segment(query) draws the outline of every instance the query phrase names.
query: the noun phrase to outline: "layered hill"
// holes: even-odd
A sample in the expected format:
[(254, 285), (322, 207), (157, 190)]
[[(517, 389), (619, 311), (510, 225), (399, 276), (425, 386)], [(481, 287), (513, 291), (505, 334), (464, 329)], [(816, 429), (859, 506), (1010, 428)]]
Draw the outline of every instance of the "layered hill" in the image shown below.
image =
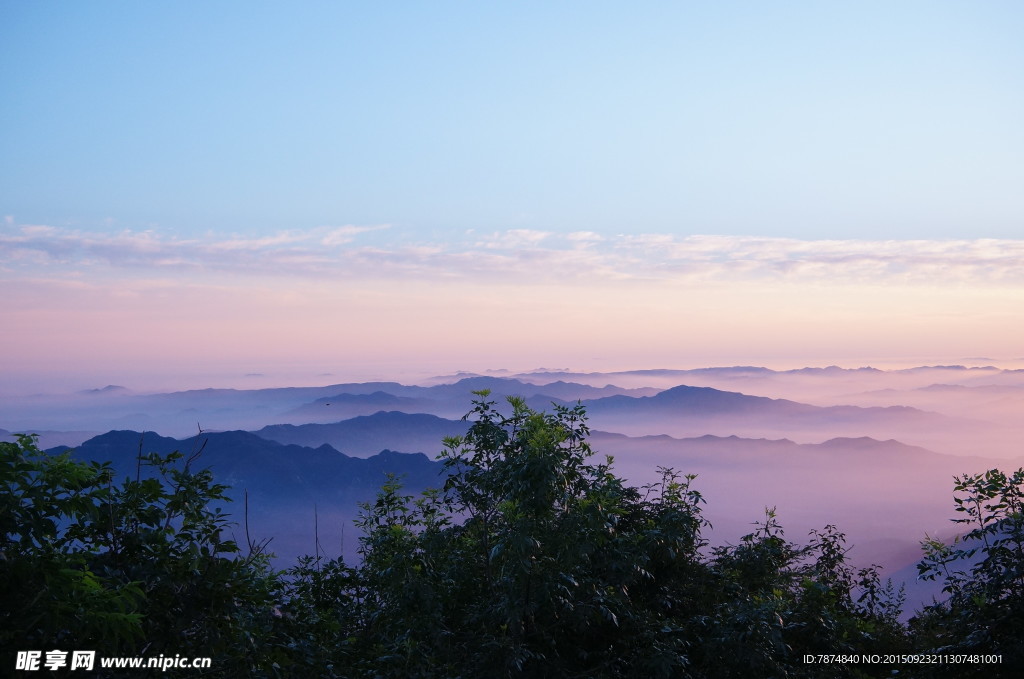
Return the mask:
[(387, 412), (381, 411), (372, 415), (362, 416), (327, 424), (282, 425), (270, 425), (254, 432), (258, 436), (284, 444), (295, 444), (314, 447), (327, 444), (349, 455), (364, 457), (387, 447), (400, 450), (427, 453), (434, 456), (442, 450), (442, 441), (445, 437), (465, 434), (469, 426), (468, 422), (441, 418), (434, 415), (391, 411)]
[[(335, 557), (341, 552), (346, 528), (349, 540), (344, 549), (350, 559), (355, 554), (356, 534), (349, 523), (358, 514), (358, 503), (372, 501), (390, 474), (399, 476), (407, 493), (416, 494), (428, 487), (439, 487), (443, 482), (442, 465), (421, 454), (407, 454), (383, 450), (367, 458), (350, 457), (325, 444), (314, 448), (282, 444), (242, 431), (211, 433), (180, 440), (137, 431), (112, 431), (88, 440), (72, 451), (76, 459), (112, 463), (119, 476), (133, 478), (139, 470), (144, 477), (155, 471), (146, 465), (139, 469), (139, 454), (182, 452), (186, 458), (196, 451), (200, 453), (192, 468), (210, 468), (217, 482), (230, 485), (229, 496), (234, 502), (227, 508), (237, 522), (244, 521), (244, 502), (248, 494), (250, 534), (262, 538), (273, 537), (273, 550), (288, 562), (301, 554), (314, 552), (317, 531), (321, 542)], [(65, 448), (55, 448), (48, 452), (61, 452)]]

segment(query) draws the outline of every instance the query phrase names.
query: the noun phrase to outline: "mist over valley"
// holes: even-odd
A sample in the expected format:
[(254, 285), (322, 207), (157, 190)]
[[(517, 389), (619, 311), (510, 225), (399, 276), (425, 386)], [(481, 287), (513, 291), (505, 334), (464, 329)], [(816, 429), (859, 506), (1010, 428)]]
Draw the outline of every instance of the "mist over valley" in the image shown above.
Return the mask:
[(735, 543), (773, 508), (789, 539), (799, 540), (831, 523), (847, 534), (853, 563), (882, 565), (905, 578), (920, 556), (919, 542), (927, 535), (950, 540), (956, 533), (949, 499), (953, 476), (1000, 467), (1008, 470), (1024, 464), (1016, 443), (1024, 432), (1024, 371), (948, 366), (894, 370), (819, 368), (782, 371), (747, 367), (590, 373), (534, 372), (503, 376), (459, 375), (410, 384), (395, 382), (342, 383), (315, 387), (251, 389), (202, 389), (154, 394), (118, 386), (4, 401), (4, 431), (39, 433), (41, 445), (55, 453), (70, 447), (79, 460), (111, 461), (122, 476), (136, 474), (138, 453), (203, 450), (195, 465), (211, 468), (218, 482), (230, 486), (227, 510), (240, 522), (248, 499), (248, 532), (271, 541), (271, 550), (284, 562), (318, 548), (356, 560), (358, 503), (371, 502), (390, 473), (399, 477), (408, 495), (444, 485), (443, 465), (438, 460), (445, 437), (465, 435), (470, 423), (461, 419), (481, 389), (502, 407), (505, 397), (518, 396), (538, 412), (581, 403), (588, 414), (595, 465), (611, 455), (615, 472), (637, 487), (657, 481), (660, 467), (697, 475), (692, 486), (705, 497), (712, 544)]

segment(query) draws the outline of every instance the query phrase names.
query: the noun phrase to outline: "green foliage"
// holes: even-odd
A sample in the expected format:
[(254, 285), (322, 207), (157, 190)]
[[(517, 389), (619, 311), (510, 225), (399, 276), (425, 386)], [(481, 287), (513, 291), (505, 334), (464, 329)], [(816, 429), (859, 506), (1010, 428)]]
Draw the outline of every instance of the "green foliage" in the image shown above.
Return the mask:
[(803, 661), (804, 654), (828, 654), (891, 653), (904, 649), (902, 628), (898, 620), (904, 596), (889, 583), (881, 585), (876, 566), (857, 570), (846, 561), (845, 536), (832, 525), (811, 533), (811, 541), (803, 547), (787, 540), (773, 510), (766, 510), (765, 521), (757, 523), (755, 531), (743, 537), (738, 545), (715, 548), (713, 564), (716, 579), (707, 589), (714, 603), (701, 635), (703, 677), (759, 676), (814, 677), (886, 675), (888, 669), (806, 665)]
[[(1019, 668), (1024, 665), (1024, 522), (1024, 468), (1010, 474), (997, 470), (954, 478), (954, 504), (959, 516), (952, 520), (970, 529), (951, 545), (929, 538), (922, 544), (926, 554), (917, 569), (923, 579), (942, 579), (948, 599), (930, 607), (914, 621), (913, 630), (919, 643), (942, 653), (1001, 654), (1006, 666)], [(990, 667), (977, 676), (998, 676)]]
[[(0, 613), (0, 645), (7, 649), (93, 648), (107, 655), (185, 655), (214, 657), (214, 667), (224, 676), (236, 676), (258, 670), (278, 583), (267, 569), (266, 557), (258, 553), (242, 558), (236, 544), (222, 537), (229, 524), (227, 516), (210, 504), (225, 501), (224, 486), (214, 483), (208, 470), (193, 472), (179, 452), (166, 457), (140, 455), (138, 477), (115, 485), (109, 465), (77, 463), (66, 454), (52, 457), (39, 451), (32, 437), (20, 437), (18, 443), (0, 443), (0, 529), (0, 580), (4, 605)], [(143, 465), (153, 473), (142, 476)]]
[[(643, 496), (610, 473), (610, 463), (591, 465), (584, 409), (557, 407), (550, 415), (533, 412), (518, 399), (510, 399), (511, 415), (500, 415), (482, 392), (471, 414), (475, 421), (465, 438), (448, 439), (445, 459), (452, 474), (445, 488), (453, 511), (468, 518), (453, 531), (460, 545), (457, 584), (473, 588), (458, 595), (466, 604), (454, 629), (484, 629), (486, 654), (480, 654), (470, 672), (505, 676), (515, 673), (543, 676), (615, 676), (630, 668), (668, 677), (686, 665), (686, 645), (670, 623), (672, 607), (686, 606), (684, 588), (662, 597), (669, 579), (684, 579), (701, 544), (700, 496), (667, 471), (659, 492)], [(477, 639), (456, 639), (457, 645), (468, 649)], [(645, 634), (645, 645), (637, 646), (634, 634)]]
[(110, 467), (79, 464), (66, 455), (47, 459), (38, 449), (34, 437), (19, 435), (17, 443), (0, 442), (0, 599), (5, 603), (0, 610), (0, 648), (64, 648), (70, 643), (105, 643), (115, 649), (142, 638), (141, 604), (145, 597), (138, 582), (113, 580), (94, 564), (92, 552), (72, 536), (67, 524), (99, 519), (101, 501), (109, 495)]
[[(739, 545), (717, 548), (707, 555), (701, 494), (693, 488), (694, 478), (663, 469), (661, 482), (637, 490), (613, 475), (610, 461), (592, 464), (584, 409), (556, 407), (552, 413), (534, 413), (520, 399), (510, 398), (511, 414), (503, 415), (482, 391), (469, 416), (474, 421), (466, 436), (447, 439), (444, 455), (450, 475), (443, 491), (414, 501), (391, 479), (374, 504), (363, 506), (363, 563), (356, 575), (360, 594), (354, 646), (365, 676), (708, 677), (761, 676), (835, 676), (835, 666), (824, 673), (802, 661), (803, 653), (882, 652), (906, 650), (899, 621), (901, 594), (879, 583), (877, 568), (856, 570), (845, 562), (844, 536), (831, 526), (816, 534), (805, 548), (786, 541), (773, 514)], [(888, 668), (878, 668), (853, 676), (888, 676)]]
[[(280, 573), (271, 571), (263, 543), (247, 543), (245, 553), (227, 536), (232, 523), (219, 507), (228, 499), (209, 471), (192, 469), (198, 455), (141, 456), (135, 477), (116, 483), (110, 467), (41, 453), (31, 436), (0, 445), (0, 646), (11, 649), (94, 648), (107, 655), (191, 655), (213, 657), (211, 676), (426, 677), (871, 677), (891, 676), (892, 665), (804, 664), (804, 654), (1001, 653), (1004, 666), (959, 667), (960, 676), (999, 676), (998, 670), (1020, 667), (1024, 609), (1023, 469), (1009, 476), (997, 471), (956, 479), (954, 502), (968, 532), (954, 545), (927, 541), (922, 577), (943, 579), (949, 599), (920, 612), (908, 631), (900, 622), (903, 593), (881, 580), (877, 566), (857, 569), (848, 562), (845, 536), (833, 525), (812, 533), (804, 545), (788, 541), (773, 509), (737, 544), (710, 548), (695, 478), (662, 468), (659, 482), (637, 489), (613, 474), (612, 459), (593, 462), (585, 413), (580, 405), (539, 413), (512, 397), (507, 415), (479, 391), (466, 436), (445, 439), (443, 457), (449, 475), (444, 487), (415, 497), (403, 493), (398, 479), (389, 476), (375, 501), (360, 506), (360, 562), (355, 566), (317, 554)], [(903, 667), (900, 676), (930, 676), (931, 667)]]
[(363, 624), (358, 620), (362, 607), (357, 607), (360, 588), (356, 578), (356, 571), (339, 560), (305, 556), (282, 576), (281, 604), (273, 608), (274, 636), (267, 646), (273, 655), (269, 664), (278, 676), (293, 676), (312, 673), (321, 678), (347, 677), (358, 660), (353, 648), (356, 639), (349, 635)]

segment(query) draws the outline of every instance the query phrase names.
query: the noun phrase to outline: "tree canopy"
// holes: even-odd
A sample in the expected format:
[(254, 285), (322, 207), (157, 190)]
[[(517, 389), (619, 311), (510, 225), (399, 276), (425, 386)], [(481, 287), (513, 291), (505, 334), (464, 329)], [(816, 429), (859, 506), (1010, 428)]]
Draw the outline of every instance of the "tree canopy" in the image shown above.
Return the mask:
[(955, 668), (955, 676), (1012, 676), (1020, 666), (1024, 584), (1023, 470), (1009, 476), (997, 471), (956, 480), (954, 504), (970, 532), (952, 546), (929, 540), (920, 569), (924, 577), (943, 579), (949, 599), (921, 611), (908, 626), (901, 623), (902, 594), (873, 567), (858, 568), (847, 562), (845, 536), (835, 525), (811, 533), (804, 545), (790, 540), (770, 508), (752, 532), (734, 545), (711, 546), (696, 477), (665, 468), (654, 484), (635, 488), (616, 476), (612, 459), (594, 460), (583, 406), (536, 412), (514, 397), (501, 409), (484, 390), (476, 394), (467, 435), (445, 439), (442, 457), (449, 473), (444, 486), (416, 497), (403, 493), (399, 478), (388, 478), (376, 499), (360, 509), (360, 559), (354, 565), (315, 554), (282, 571), (273, 569), (263, 543), (249, 539), (241, 546), (227, 538), (232, 520), (218, 508), (226, 489), (198, 465), (199, 455), (140, 456), (136, 476), (117, 481), (110, 466), (45, 455), (30, 436), (0, 446), (0, 646), (7, 649), (95, 648), (105, 655), (187, 654), (214, 658), (205, 676), (436, 677), (858, 677), (951, 675), (948, 668), (883, 663), (807, 663), (807, 656), (957, 652), (1002, 654), (1003, 664)]

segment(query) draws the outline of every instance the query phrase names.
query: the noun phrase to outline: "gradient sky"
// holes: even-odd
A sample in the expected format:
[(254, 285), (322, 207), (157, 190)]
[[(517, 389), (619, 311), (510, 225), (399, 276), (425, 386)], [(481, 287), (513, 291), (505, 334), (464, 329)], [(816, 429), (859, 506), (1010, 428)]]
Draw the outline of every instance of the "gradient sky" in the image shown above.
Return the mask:
[(283, 383), (301, 374), (398, 376), (404, 372), (539, 366), (605, 369), (760, 361), (791, 365), (968, 357), (1019, 358), (1024, 352), (1024, 11), (1019, 2), (317, 3), (47, 3), (0, 0), (0, 314), (0, 369), (19, 387), (50, 374), (102, 381), (274, 373)]

